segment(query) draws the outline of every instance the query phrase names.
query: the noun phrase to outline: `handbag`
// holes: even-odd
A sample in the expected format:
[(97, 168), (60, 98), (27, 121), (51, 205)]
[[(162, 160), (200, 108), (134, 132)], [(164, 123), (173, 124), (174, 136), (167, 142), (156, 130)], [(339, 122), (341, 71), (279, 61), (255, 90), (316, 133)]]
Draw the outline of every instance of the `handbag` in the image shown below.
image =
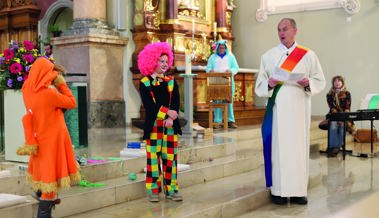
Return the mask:
[(319, 126), (320, 129), (324, 130), (328, 130), (329, 124), (329, 120), (327, 119), (325, 119), (321, 121), (318, 126)]
[[(354, 140), (355, 142), (364, 143), (370, 143), (371, 141), (371, 129), (359, 129), (356, 132), (355, 136), (354, 134)], [(375, 129), (373, 129), (373, 142), (377, 142), (377, 130)]]

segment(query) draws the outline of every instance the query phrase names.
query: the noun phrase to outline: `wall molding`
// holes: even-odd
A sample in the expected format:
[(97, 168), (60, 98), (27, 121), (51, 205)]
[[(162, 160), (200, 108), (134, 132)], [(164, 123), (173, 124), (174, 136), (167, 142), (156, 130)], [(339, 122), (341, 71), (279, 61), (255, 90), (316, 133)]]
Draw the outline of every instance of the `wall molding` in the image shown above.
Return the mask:
[(329, 9), (334, 8), (343, 8), (347, 13), (351, 15), (360, 12), (360, 0), (317, 0), (309, 1), (306, 3), (277, 3), (277, 5), (269, 0), (261, 0), (260, 7), (256, 12), (256, 20), (259, 22), (263, 22), (268, 19), (268, 16), (274, 14), (306, 11), (317, 10)]

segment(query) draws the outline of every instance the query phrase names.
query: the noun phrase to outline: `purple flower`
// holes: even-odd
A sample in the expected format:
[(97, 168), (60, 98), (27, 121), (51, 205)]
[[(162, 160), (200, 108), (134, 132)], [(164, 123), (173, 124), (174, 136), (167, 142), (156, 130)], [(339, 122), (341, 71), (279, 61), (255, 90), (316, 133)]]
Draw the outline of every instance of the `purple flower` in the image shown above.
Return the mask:
[(34, 49), (34, 47), (33, 43), (27, 40), (24, 40), (23, 44), (26, 50), (30, 50), (29, 51)]
[(29, 63), (32, 63), (34, 60), (33, 56), (30, 54), (25, 54), (23, 57), (24, 60)]
[(14, 74), (16, 74), (22, 71), (22, 65), (19, 63), (13, 63), (9, 68), (10, 72)]
[(13, 80), (12, 79), (8, 79), (7, 84), (7, 85), (10, 89), (13, 85)]
[(8, 60), (15, 58), (14, 57), (14, 52), (10, 49), (5, 49), (4, 52), (4, 57)]
[(0, 72), (3, 74), (2, 79), (0, 77), (0, 86), (4, 86), (4, 88), (9, 89), (19, 89), (28, 78), (28, 74), (31, 69), (32, 65), (35, 61), (35, 59), (41, 56), (41, 54), (37, 54), (34, 50), (34, 46), (35, 47), (31, 41), (26, 40), (24, 41), (12, 41), (8, 43), (9, 47), (0, 52), (4, 53), (0, 56), (0, 65), (3, 72)]

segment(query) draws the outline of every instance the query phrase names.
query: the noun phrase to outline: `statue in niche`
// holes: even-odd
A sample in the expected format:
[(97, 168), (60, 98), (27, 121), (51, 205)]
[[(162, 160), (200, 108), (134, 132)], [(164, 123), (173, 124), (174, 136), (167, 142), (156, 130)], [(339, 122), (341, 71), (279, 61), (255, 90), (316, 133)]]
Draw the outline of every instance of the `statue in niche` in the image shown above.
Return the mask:
[(232, 10), (237, 7), (234, 3), (234, 0), (227, 0), (227, 8), (231, 10)]
[(199, 10), (200, 3), (199, 0), (179, 0), (178, 3), (178, 8), (185, 8)]
[(149, 0), (145, 1), (145, 6), (144, 10), (147, 11), (156, 11), (158, 9), (159, 5), (159, 1), (157, 0)]

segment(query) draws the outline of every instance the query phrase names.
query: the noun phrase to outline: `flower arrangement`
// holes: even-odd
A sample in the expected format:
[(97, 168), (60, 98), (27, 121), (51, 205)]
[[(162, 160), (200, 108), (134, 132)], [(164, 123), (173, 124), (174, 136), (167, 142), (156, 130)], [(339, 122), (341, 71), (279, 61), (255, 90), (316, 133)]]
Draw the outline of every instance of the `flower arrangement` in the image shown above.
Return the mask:
[(211, 42), (209, 42), (211, 54), (213, 54), (215, 52), (216, 48), (216, 42), (212, 40), (209, 41)]
[(207, 46), (206, 48), (205, 46), (205, 50), (206, 50), (203, 56), (203, 60), (206, 61), (208, 61), (209, 57), (215, 52), (216, 47), (216, 43), (212, 40), (210, 40)]
[(38, 54), (38, 50), (34, 48), (34, 46), (32, 42), (25, 40), (24, 39), (23, 43), (19, 43), (16, 41), (11, 41), (9, 44), (9, 48), (5, 49), (3, 53), (0, 56), (0, 90), (9, 89), (21, 89), (24, 82), (28, 77), (31, 66), (36, 59), (41, 54)]

